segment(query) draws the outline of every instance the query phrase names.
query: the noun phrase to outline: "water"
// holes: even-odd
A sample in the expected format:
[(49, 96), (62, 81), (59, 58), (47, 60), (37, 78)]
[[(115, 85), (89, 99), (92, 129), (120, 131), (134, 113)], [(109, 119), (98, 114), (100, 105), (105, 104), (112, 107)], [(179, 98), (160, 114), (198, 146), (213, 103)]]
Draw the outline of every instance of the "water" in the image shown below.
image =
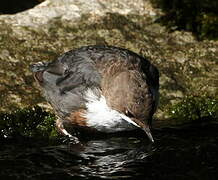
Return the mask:
[(154, 130), (153, 135), (155, 138), (155, 143), (151, 144), (142, 132), (136, 132), (114, 136), (98, 137), (92, 137), (86, 140), (82, 140), (82, 144), (75, 145), (68, 142), (57, 143), (52, 145), (46, 143), (39, 140), (24, 139), (1, 142), (0, 151), (0, 180), (9, 179), (29, 179), (34, 180), (43, 179), (47, 180), (54, 179), (79, 179), (135, 179), (137, 178), (149, 180), (154, 180), (158, 179), (165, 180), (188, 180), (218, 180), (218, 133), (216, 124), (202, 126), (189, 126), (178, 128), (164, 128)]

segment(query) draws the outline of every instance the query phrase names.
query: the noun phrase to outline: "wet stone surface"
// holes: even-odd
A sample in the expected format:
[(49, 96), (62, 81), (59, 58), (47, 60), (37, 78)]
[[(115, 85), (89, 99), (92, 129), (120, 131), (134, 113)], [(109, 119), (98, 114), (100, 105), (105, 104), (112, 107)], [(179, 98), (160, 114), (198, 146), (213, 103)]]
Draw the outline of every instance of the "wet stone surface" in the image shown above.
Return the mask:
[(195, 127), (190, 126), (179, 128), (167, 128), (157, 129), (153, 131), (156, 142), (152, 145), (146, 137), (139, 132), (118, 136), (114, 136), (98, 138), (93, 138), (82, 140), (82, 144), (72, 145), (74, 144), (60, 142), (50, 145), (44, 142), (27, 139), (29, 140), (2, 141), (0, 149), (0, 179), (62, 179), (133, 179), (137, 178), (150, 179), (165, 179), (169, 180), (178, 179), (190, 179), (215, 180), (218, 176), (218, 139), (217, 124)]

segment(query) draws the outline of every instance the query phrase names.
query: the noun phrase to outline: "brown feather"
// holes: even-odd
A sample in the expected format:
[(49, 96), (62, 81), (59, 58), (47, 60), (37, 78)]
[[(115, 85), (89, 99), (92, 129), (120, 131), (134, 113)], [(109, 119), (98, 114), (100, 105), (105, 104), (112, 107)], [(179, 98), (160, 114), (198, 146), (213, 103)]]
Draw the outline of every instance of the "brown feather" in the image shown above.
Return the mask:
[(153, 108), (153, 96), (146, 81), (146, 76), (144, 73), (140, 72), (135, 68), (132, 67), (133, 65), (128, 66), (129, 64), (121, 62), (118, 61), (107, 66), (102, 73), (102, 92), (106, 99), (108, 104), (111, 108), (123, 113), (128, 116), (134, 121), (142, 128), (142, 123), (147, 125), (147, 121), (152, 117), (154, 111)]
[(87, 126), (86, 120), (87, 120), (84, 115), (85, 115), (86, 111), (85, 113), (85, 110), (81, 109), (79, 110), (71, 113), (71, 114), (65, 118), (65, 119), (71, 123), (72, 124), (78, 126)]

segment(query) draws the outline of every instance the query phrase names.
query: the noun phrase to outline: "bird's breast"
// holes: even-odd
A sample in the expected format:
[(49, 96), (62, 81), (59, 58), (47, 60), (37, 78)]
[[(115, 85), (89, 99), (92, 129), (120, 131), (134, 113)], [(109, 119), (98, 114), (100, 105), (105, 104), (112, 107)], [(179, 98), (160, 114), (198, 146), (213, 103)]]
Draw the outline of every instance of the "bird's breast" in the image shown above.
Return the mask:
[(109, 133), (114, 132), (130, 130), (134, 129), (139, 126), (138, 125), (130, 119), (130, 118), (119, 112), (114, 109), (111, 109), (107, 104), (105, 97), (101, 95), (100, 97), (96, 96), (96, 93), (90, 89), (85, 93), (86, 105), (86, 109), (82, 110), (80, 109), (71, 113), (66, 119), (67, 120), (74, 125), (81, 126), (89, 127), (98, 131), (103, 132)]

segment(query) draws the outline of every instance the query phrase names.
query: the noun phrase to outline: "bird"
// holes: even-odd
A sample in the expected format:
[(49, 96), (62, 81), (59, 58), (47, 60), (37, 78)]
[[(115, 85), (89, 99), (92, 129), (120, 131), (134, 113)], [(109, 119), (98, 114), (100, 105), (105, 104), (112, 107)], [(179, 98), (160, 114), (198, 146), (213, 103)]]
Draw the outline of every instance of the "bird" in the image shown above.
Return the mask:
[(59, 132), (69, 137), (73, 137), (66, 129), (66, 127), (79, 127), (105, 133), (114, 133), (124, 131), (130, 131), (134, 129), (142, 129), (150, 140), (155, 142), (151, 133), (152, 119), (153, 115), (157, 109), (159, 98), (159, 70), (149, 60), (127, 49), (113, 46), (103, 45), (89, 45), (68, 51), (61, 55), (56, 59), (52, 61), (40, 62), (30, 65), (31, 70), (35, 79), (42, 90), (44, 96), (54, 109), (58, 117), (56, 121), (56, 126)]

